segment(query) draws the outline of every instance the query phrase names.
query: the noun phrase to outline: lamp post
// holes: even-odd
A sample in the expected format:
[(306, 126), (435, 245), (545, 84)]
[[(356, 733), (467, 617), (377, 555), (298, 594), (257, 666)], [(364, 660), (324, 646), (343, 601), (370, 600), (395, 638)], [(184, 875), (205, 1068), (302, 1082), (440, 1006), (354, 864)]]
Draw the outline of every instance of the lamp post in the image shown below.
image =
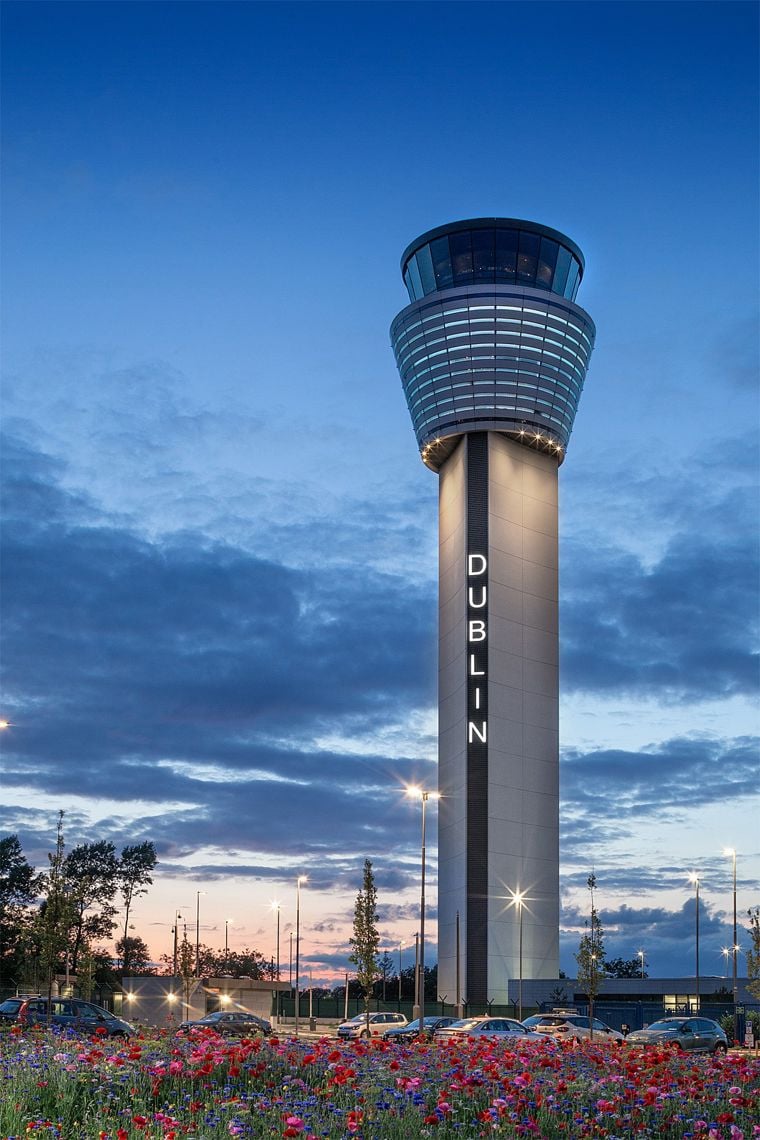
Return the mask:
[(401, 1004), (402, 996), (402, 953), (403, 941), (399, 941), (399, 970), (398, 993), (398, 1000)]
[[(278, 900), (273, 900), (270, 904), (271, 909), (276, 913), (276, 980), (279, 984), (280, 976), (280, 916), (281, 906)], [(279, 1025), (280, 1007), (280, 991), (278, 986), (276, 993), (276, 1016)]]
[(225, 918), (225, 945), (224, 954), (225, 970), (227, 969), (228, 963), (228, 934), (229, 926), (233, 919), (231, 918)]
[(201, 895), (205, 895), (206, 891), (198, 890), (196, 892), (196, 936), (195, 959), (195, 976), (197, 979), (200, 975), (199, 962), (199, 949), (200, 945), (199, 936), (200, 925), (199, 921), (200, 913), (200, 899)]
[(299, 974), (300, 952), (300, 899), (301, 883), (307, 881), (307, 876), (298, 876), (297, 881), (296, 927), (295, 946), (295, 1037), (298, 1038), (299, 1032)]
[(696, 1012), (699, 1013), (700, 1001), (700, 973), (699, 950), (699, 892), (700, 880), (697, 873), (690, 873), (689, 878), (695, 887), (695, 899), (696, 903), (695, 912), (695, 971), (696, 993)]
[(519, 917), (519, 978), (518, 1001), (518, 1020), (522, 1022), (523, 998), (523, 913), (525, 898), (525, 893), (519, 890), (511, 891), (511, 899), (509, 905), (517, 908)]
[(732, 977), (733, 1011), (733, 1032), (734, 1042), (738, 1037), (738, 1020), (737, 999), (738, 993), (737, 970), (738, 939), (737, 930), (737, 854), (735, 848), (724, 848), (724, 856), (730, 856), (732, 860), (733, 884), (733, 908)]
[(178, 923), (182, 917), (180, 912), (176, 910), (173, 928), (173, 976), (177, 977), (178, 963)]
[(636, 955), (640, 958), (641, 978), (643, 981), (645, 977), (645, 955), (643, 950), (639, 950)]
[(414, 786), (406, 788), (406, 793), (411, 797), (421, 800), (422, 808), (421, 849), (421, 883), (419, 949), (415, 994), (416, 1002), (414, 1010), (414, 1017), (419, 1019), (420, 1030), (424, 1029), (425, 984), (424, 961), (425, 888), (426, 860), (426, 807), (429, 799), (440, 799), (439, 792), (424, 790)]

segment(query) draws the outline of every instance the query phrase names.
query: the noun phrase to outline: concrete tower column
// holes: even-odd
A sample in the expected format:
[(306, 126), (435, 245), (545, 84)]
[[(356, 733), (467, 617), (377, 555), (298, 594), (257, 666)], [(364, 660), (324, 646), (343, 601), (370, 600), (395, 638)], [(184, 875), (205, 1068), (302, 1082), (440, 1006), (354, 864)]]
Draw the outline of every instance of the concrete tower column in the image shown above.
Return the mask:
[[(583, 272), (583, 254), (565, 235), (536, 224), (512, 219), (476, 219), (429, 231), (405, 250), (401, 268), (413, 302), (392, 322), (392, 341), (423, 461), (439, 474), (439, 990), (451, 1000), (459, 987), (471, 1013), (483, 1010), (487, 1002), (506, 1003), (509, 980), (518, 978), (520, 914), (512, 895), (523, 896), (522, 977), (550, 978), (558, 975), (559, 888), (558, 671), (558, 470), (569, 438), (594, 339), (594, 323), (573, 301)], [(457, 988), (456, 914), (460, 919), (460, 984)]]

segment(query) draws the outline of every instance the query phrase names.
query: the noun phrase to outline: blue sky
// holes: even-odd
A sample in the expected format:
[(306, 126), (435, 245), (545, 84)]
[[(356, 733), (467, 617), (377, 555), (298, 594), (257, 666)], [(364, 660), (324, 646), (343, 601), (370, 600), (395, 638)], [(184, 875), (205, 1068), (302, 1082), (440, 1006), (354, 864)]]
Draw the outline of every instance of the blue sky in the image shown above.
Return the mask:
[(3, 831), (16, 831), (37, 862), (51, 844), (57, 808), (66, 809), (67, 841), (154, 839), (161, 877), (134, 919), (157, 953), (168, 948), (172, 912), (205, 890), (202, 938), (220, 945), (227, 916), (235, 916), (230, 942), (274, 952), (269, 898), (282, 897), (284, 933), (293, 919), (294, 877), (305, 872), (303, 959), (317, 980), (346, 968), (346, 932), (366, 855), (377, 867), (384, 944), (408, 942), (417, 926), (418, 812), (402, 798), (405, 780), (435, 780), (436, 478), (420, 464), (389, 345), (388, 324), (406, 301), (398, 258), (417, 233), (458, 218), (498, 215), (533, 219), (567, 232), (583, 249), (588, 267), (578, 298), (597, 324), (597, 341), (562, 480), (562, 966), (571, 971), (592, 866), (610, 953), (630, 958), (643, 945), (653, 974), (693, 973), (694, 903), (687, 872), (702, 873), (702, 972), (722, 973), (731, 897), (726, 845), (739, 850), (740, 913), (759, 902), (757, 592), (758, 431), (757, 8), (752, 3), (5, 3), (3, 130), (4, 715)]

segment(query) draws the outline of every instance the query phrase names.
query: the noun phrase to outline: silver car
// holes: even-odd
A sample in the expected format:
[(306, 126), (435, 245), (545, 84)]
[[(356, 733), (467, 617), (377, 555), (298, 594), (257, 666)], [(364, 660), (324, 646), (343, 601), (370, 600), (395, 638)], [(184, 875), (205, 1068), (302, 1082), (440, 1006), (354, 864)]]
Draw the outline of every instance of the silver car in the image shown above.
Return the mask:
[(340, 1024), (337, 1031), (338, 1037), (346, 1039), (384, 1037), (392, 1028), (407, 1026), (407, 1019), (402, 1013), (386, 1012), (376, 1012), (368, 1014), (360, 1014), (353, 1018)]
[(632, 1032), (626, 1037), (626, 1043), (640, 1046), (655, 1045), (669, 1045), (678, 1050), (693, 1052), (726, 1053), (728, 1046), (727, 1036), (718, 1023), (710, 1019), (699, 1017), (670, 1016), (660, 1019), (643, 1029)]
[(536, 1015), (526, 1018), (523, 1023), (537, 1033), (551, 1036), (559, 1040), (564, 1039), (590, 1039), (592, 1023), (594, 1041), (610, 1041), (623, 1042), (624, 1035), (597, 1018), (592, 1018), (572, 1012), (554, 1012), (546, 1014)]
[(481, 1016), (459, 1020), (450, 1025), (436, 1030), (434, 1036), (436, 1040), (445, 1041), (471, 1037), (518, 1038), (524, 1041), (537, 1039), (533, 1031), (518, 1021), (510, 1018)]

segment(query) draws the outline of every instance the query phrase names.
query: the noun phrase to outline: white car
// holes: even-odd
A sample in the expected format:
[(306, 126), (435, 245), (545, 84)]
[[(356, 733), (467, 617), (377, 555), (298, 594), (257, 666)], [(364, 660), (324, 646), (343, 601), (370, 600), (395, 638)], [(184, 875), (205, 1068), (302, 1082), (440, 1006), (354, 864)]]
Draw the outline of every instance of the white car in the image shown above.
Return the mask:
[[(590, 1039), (592, 1021), (586, 1016), (569, 1011), (556, 1011), (551, 1013), (535, 1015), (524, 1019), (523, 1024), (537, 1033), (548, 1035), (558, 1040), (567, 1039)], [(593, 1018), (593, 1041), (610, 1041), (623, 1042), (624, 1035), (597, 1018)]]
[(407, 1025), (407, 1019), (402, 1013), (384, 1012), (369, 1013), (368, 1020), (366, 1014), (360, 1014), (353, 1018), (340, 1024), (337, 1033), (340, 1038), (383, 1038), (389, 1030)]
[(535, 1035), (532, 1030), (517, 1020), (504, 1017), (477, 1016), (472, 1018), (462, 1019), (435, 1031), (434, 1036), (436, 1040), (445, 1041), (473, 1037), (515, 1038), (522, 1042), (536, 1039)]

